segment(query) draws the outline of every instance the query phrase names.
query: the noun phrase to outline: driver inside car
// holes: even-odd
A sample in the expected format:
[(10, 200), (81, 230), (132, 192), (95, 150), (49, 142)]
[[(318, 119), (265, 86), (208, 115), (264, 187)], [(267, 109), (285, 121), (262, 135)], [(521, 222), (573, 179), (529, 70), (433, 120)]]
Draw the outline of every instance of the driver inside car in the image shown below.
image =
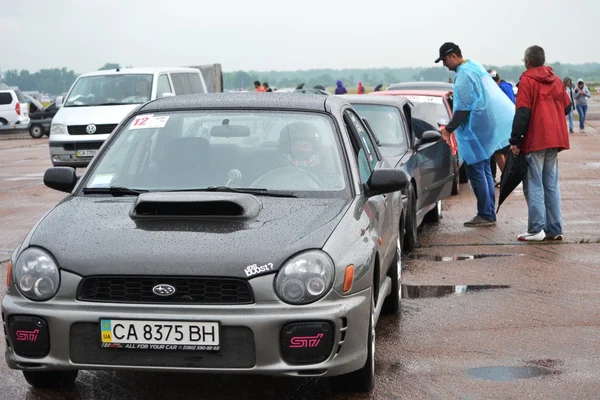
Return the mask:
[(279, 151), (284, 160), (285, 166), (294, 166), (310, 170), (312, 172), (321, 165), (321, 153), (320, 155), (321, 143), (320, 138), (316, 128), (311, 124), (303, 122), (296, 122), (290, 124), (281, 130), (278, 146)]

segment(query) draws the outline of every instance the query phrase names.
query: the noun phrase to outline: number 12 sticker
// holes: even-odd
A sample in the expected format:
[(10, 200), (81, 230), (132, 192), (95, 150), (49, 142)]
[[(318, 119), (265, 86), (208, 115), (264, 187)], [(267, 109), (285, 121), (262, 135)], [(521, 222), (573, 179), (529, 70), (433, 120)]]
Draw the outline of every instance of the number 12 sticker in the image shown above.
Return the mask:
[(134, 120), (132, 124), (130, 125), (129, 130), (140, 129), (159, 128), (163, 128), (166, 124), (170, 116), (164, 116), (156, 117), (152, 114), (145, 114), (143, 115), (138, 115)]

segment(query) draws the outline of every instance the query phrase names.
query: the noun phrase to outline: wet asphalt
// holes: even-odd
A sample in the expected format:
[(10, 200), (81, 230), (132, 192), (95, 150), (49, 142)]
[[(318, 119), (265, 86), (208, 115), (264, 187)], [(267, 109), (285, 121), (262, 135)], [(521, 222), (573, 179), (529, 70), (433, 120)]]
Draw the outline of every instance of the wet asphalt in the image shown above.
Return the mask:
[[(443, 218), (440, 223), (423, 226), (419, 233), (419, 247), (403, 259), (404, 277), (402, 308), (396, 316), (383, 316), (377, 327), (376, 369), (377, 381), (375, 390), (370, 395), (335, 394), (325, 379), (276, 378), (257, 376), (81, 371), (74, 388), (67, 390), (36, 390), (29, 387), (19, 371), (10, 370), (0, 359), (0, 399), (363, 399), (405, 399), (558, 398), (597, 399), (600, 392), (600, 159), (600, 134), (590, 126), (584, 134), (572, 134), (571, 149), (559, 155), (565, 236), (564, 243), (519, 244), (515, 237), (526, 229), (527, 213), (522, 192), (519, 187), (500, 209), (497, 226), (477, 229), (463, 227), (462, 222), (473, 217), (476, 201), (468, 184), (461, 187), (461, 193), (443, 202)], [(40, 180), (46, 167), (50, 167), (47, 139), (33, 140), (23, 134), (0, 137), (0, 276), (4, 277), (9, 253), (40, 217), (65, 195), (44, 187)], [(600, 117), (600, 101), (591, 106), (590, 115)], [(4, 353), (4, 341), (0, 339), (0, 352)], [(600, 121), (589, 122), (600, 130)]]

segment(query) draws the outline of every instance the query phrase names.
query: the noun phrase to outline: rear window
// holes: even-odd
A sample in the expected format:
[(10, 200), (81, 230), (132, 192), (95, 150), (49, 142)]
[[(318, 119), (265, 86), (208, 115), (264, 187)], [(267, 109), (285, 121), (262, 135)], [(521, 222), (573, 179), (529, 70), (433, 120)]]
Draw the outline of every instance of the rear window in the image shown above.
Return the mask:
[(172, 73), (171, 76), (175, 90), (175, 94), (178, 95), (189, 94), (204, 93), (199, 74), (193, 73)]
[(12, 103), (12, 96), (10, 92), (3, 92), (1, 93), (0, 94), (0, 105), (8, 105)]
[(19, 104), (20, 103), (26, 103), (27, 101), (22, 92), (18, 90), (15, 91), (15, 92), (17, 96)]

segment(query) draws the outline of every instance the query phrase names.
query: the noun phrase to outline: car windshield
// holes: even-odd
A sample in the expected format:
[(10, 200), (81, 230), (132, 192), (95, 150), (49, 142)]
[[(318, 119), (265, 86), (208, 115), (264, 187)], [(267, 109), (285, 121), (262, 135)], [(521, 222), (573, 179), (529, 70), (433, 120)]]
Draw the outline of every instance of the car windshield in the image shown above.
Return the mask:
[(74, 107), (107, 105), (134, 104), (139, 104), (144, 103), (150, 100), (153, 77), (151, 74), (118, 74), (114, 75), (103, 75), (84, 77), (77, 80), (65, 103), (65, 107)]
[(335, 127), (331, 118), (315, 113), (251, 111), (192, 111), (138, 115), (128, 123), (109, 146), (98, 155), (99, 159), (85, 185), (84, 192), (90, 193), (90, 189), (126, 188), (144, 191), (212, 190), (216, 188), (227, 188), (260, 189), (264, 192), (289, 191), (296, 195), (300, 192), (320, 193), (320, 196), (337, 196), (348, 187), (342, 152)]
[(447, 109), (442, 97), (436, 96), (406, 96), (414, 105), (411, 117), (421, 119), (437, 128), (439, 122), (444, 126), (451, 120)]
[(401, 120), (400, 111), (394, 107), (385, 105), (363, 104), (353, 104), (353, 106), (359, 114), (361, 118), (365, 118), (368, 122), (379, 142), (379, 145), (387, 145), (400, 146), (407, 149), (407, 144), (406, 133)]

